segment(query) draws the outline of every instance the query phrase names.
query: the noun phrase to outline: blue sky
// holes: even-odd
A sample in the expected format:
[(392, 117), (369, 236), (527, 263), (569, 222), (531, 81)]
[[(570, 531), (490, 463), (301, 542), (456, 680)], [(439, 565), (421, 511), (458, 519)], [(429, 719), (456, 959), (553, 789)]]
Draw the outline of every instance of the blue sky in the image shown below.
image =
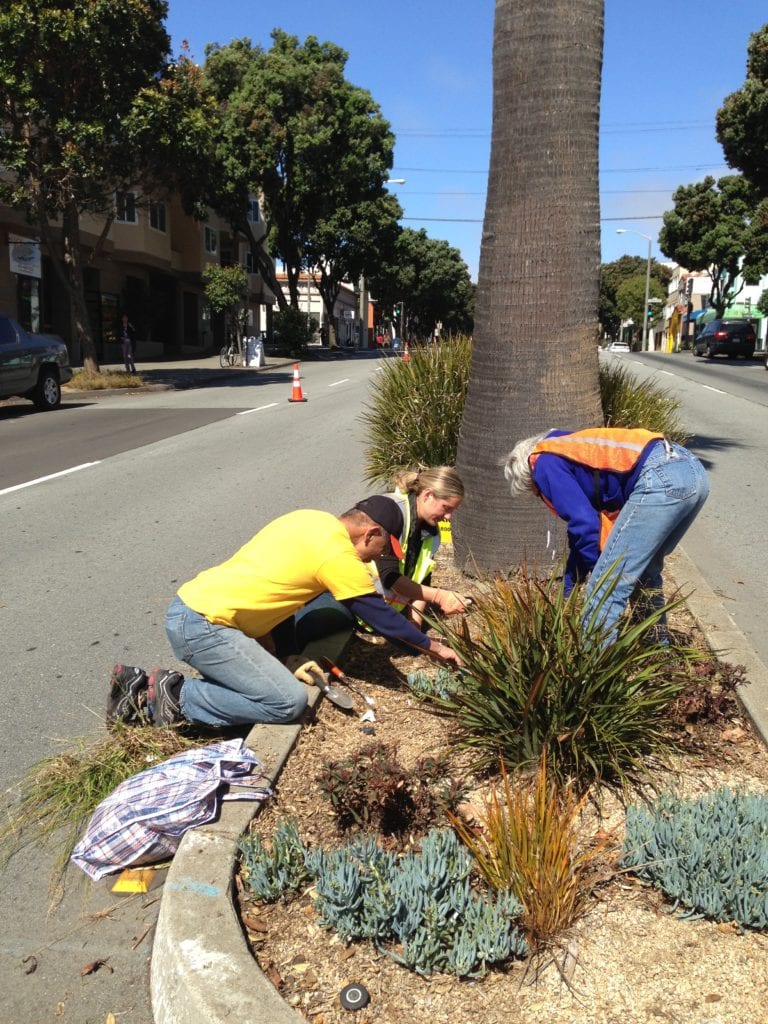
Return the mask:
[[(492, 101), (491, 66), (494, 3), (490, 0), (383, 0), (284, 0), (279, 4), (248, 3), (241, 0), (169, 0), (168, 28), (176, 51), (188, 39), (194, 59), (203, 62), (205, 45), (244, 37), (269, 48), (271, 30), (277, 26), (303, 39), (310, 34), (339, 45), (349, 53), (346, 79), (370, 92), (393, 127), (397, 140), (391, 177), (407, 179), (404, 185), (392, 185), (405, 212), (404, 226), (420, 229), (459, 248), (476, 281), (489, 158)], [(677, 6), (661, 0), (605, 0), (606, 22), (601, 115), (600, 175), (603, 261), (608, 262), (626, 253), (646, 256), (648, 242), (637, 234), (616, 235), (618, 226), (652, 237), (652, 255), (664, 259), (655, 243), (663, 212), (671, 207), (671, 194), (678, 185), (729, 172), (714, 134), (714, 117), (725, 96), (743, 85), (749, 34), (768, 21), (768, 8), (754, 0), (699, 0), (696, 4)]]

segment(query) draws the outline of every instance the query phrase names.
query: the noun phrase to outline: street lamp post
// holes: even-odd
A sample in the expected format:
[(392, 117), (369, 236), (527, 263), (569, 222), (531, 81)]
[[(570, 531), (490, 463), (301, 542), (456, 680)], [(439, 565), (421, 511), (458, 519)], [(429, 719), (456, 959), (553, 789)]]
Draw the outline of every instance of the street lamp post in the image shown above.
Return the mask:
[(616, 233), (620, 234), (629, 233), (633, 233), (647, 240), (648, 244), (648, 248), (643, 315), (643, 336), (642, 351), (648, 351), (648, 323), (650, 274), (651, 268), (651, 258), (652, 238), (644, 234), (633, 229), (616, 229)]

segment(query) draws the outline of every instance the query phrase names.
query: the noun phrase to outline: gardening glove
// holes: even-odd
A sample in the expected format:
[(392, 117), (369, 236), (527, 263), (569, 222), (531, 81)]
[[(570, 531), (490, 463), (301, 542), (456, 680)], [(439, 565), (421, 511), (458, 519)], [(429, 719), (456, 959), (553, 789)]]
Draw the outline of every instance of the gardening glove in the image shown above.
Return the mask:
[(317, 683), (317, 677), (324, 680), (324, 674), (320, 665), (313, 660), (304, 661), (301, 655), (291, 655), (286, 660), (286, 666), (298, 680), (307, 684), (312, 685)]
[(445, 615), (450, 615), (464, 613), (467, 611), (467, 599), (452, 591), (448, 590), (438, 589), (434, 603), (440, 608)]

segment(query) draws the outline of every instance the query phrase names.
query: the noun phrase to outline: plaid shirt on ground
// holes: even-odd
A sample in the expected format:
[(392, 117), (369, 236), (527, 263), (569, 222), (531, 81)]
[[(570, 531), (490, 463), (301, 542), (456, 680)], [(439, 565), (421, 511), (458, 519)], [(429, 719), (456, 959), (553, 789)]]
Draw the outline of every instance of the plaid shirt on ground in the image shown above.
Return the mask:
[[(174, 854), (186, 830), (210, 821), (217, 816), (221, 800), (243, 799), (262, 800), (271, 795), (270, 788), (255, 786), (251, 772), (260, 767), (258, 759), (244, 744), (243, 739), (233, 739), (185, 751), (124, 781), (94, 811), (85, 833), (72, 853), (71, 860), (94, 880), (123, 868), (166, 859)], [(227, 785), (242, 786), (244, 791), (222, 792)]]

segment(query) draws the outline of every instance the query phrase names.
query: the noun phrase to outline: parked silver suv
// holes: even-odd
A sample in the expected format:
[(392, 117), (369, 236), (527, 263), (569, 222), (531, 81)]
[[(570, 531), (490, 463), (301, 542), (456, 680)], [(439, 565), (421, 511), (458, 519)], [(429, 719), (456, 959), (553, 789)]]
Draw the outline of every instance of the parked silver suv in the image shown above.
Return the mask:
[(61, 386), (73, 378), (67, 348), (60, 338), (49, 335), (27, 333), (12, 317), (0, 314), (0, 399), (16, 396), (30, 399), (41, 409), (52, 409), (57, 407), (61, 400)]

